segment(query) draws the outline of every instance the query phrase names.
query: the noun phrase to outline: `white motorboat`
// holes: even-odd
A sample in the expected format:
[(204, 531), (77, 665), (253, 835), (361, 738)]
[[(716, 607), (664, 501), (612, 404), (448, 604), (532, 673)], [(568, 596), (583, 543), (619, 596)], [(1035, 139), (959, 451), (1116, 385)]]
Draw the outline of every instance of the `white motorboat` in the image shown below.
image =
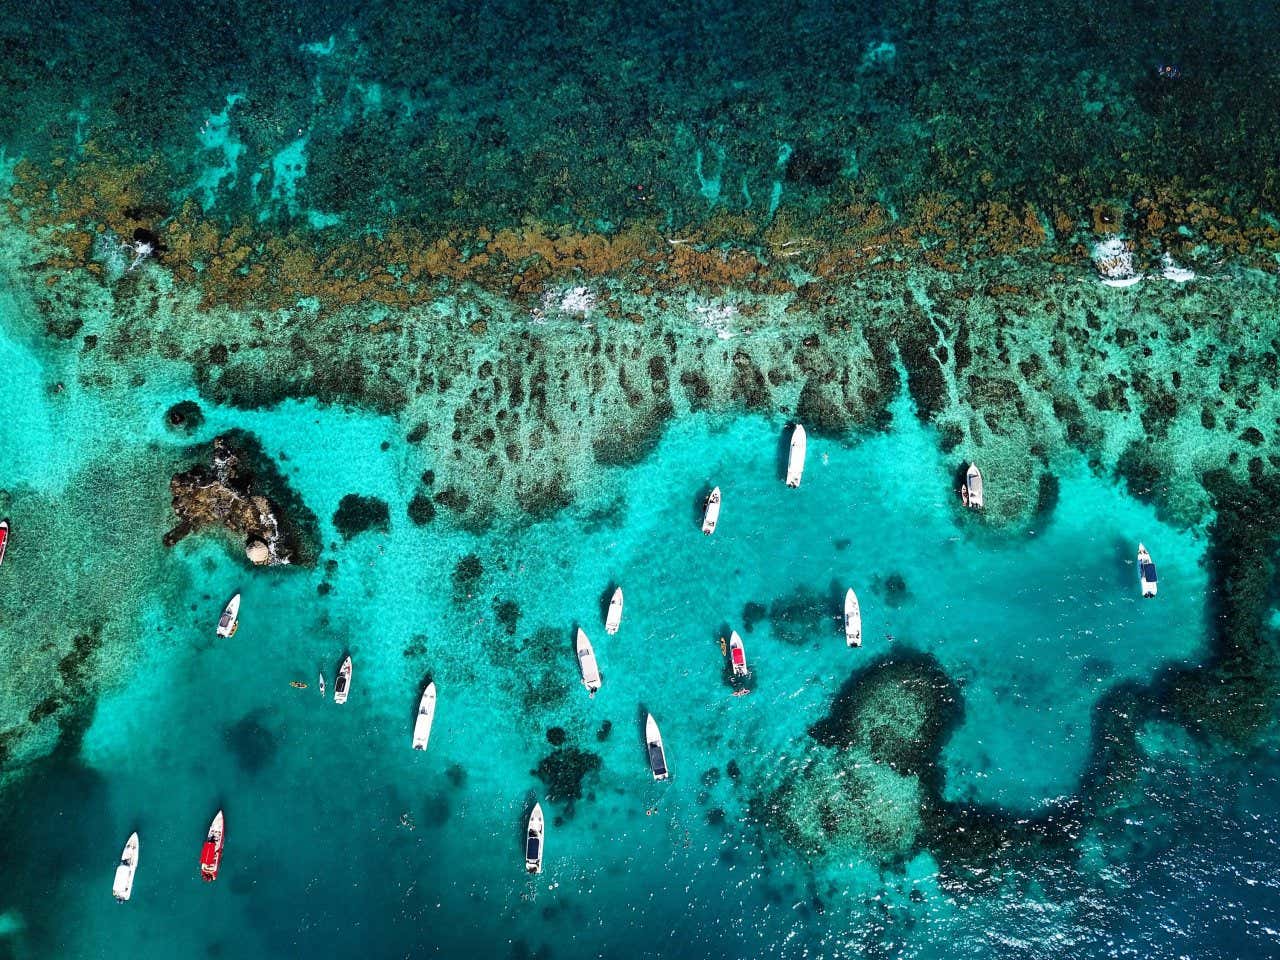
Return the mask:
[(729, 643), (730, 660), (733, 676), (744, 677), (748, 675), (748, 669), (745, 656), (745, 651), (742, 639), (736, 631), (731, 631)]
[(118, 865), (115, 872), (113, 887), (113, 894), (116, 900), (122, 903), (130, 899), (138, 862), (139, 848), (139, 836), (136, 831), (129, 836), (124, 848)]
[(859, 602), (853, 589), (848, 589), (844, 600), (844, 627), (846, 642), (849, 647), (860, 647), (862, 643), (862, 627)]
[(592, 696), (601, 688), (602, 681), (593, 649), (585, 632), (579, 628), (576, 633), (576, 651), (583, 683), (586, 688)]
[(421, 697), (413, 734), (413, 749), (426, 751), (436, 706), (436, 688), (433, 680), (427, 684)]
[(334, 684), (334, 702), (338, 704), (346, 704), (348, 697), (352, 671), (352, 663), (351, 656), (346, 656), (337, 674)]
[(322, 697), (325, 695), (326, 687), (323, 672), (319, 672), (319, 692)]
[(981, 473), (976, 464), (971, 462), (966, 471), (965, 481), (961, 491), (962, 504), (971, 509), (982, 509), (984, 505), (983, 478)]
[(718, 520), (721, 504), (721, 492), (719, 487), (715, 487), (708, 496), (705, 502), (704, 516), (702, 526), (702, 532), (706, 535), (714, 534)]
[(540, 803), (536, 803), (530, 815), (526, 834), (525, 855), (525, 864), (528, 874), (541, 874), (543, 867), (544, 841), (545, 829), (544, 817)]
[(1140, 543), (1138, 547), (1137, 557), (1141, 590), (1143, 598), (1154, 598), (1157, 593), (1157, 574), (1155, 565), (1144, 545)]
[(667, 765), (663, 742), (655, 719), (651, 714), (647, 714), (646, 725), (646, 743), (652, 774), (656, 782), (669, 779), (670, 775)]
[(786, 478), (786, 486), (793, 488), (799, 488), (804, 468), (807, 444), (807, 437), (804, 427), (797, 423), (791, 436)]
[(623, 612), (623, 591), (619, 586), (613, 594), (608, 608), (605, 629), (608, 635), (616, 634), (619, 628)]
[(238, 629), (238, 613), (240, 606), (241, 596), (238, 592), (231, 599), (224, 610), (219, 620), (217, 628), (217, 637), (232, 637)]

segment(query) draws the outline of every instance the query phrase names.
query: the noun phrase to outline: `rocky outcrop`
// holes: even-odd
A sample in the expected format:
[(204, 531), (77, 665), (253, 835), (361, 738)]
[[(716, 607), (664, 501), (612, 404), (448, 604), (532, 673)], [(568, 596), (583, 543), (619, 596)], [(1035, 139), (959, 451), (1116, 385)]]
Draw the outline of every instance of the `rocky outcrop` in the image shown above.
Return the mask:
[[(247, 559), (256, 565), (312, 564), (316, 553), (315, 517), (288, 488), (251, 435), (237, 432), (215, 437), (210, 461), (175, 475), (170, 482), (173, 509), (179, 522), (163, 536), (165, 545), (172, 546), (191, 534), (210, 527), (222, 529), (241, 542)], [(280, 504), (292, 500), (294, 509), (286, 511)]]

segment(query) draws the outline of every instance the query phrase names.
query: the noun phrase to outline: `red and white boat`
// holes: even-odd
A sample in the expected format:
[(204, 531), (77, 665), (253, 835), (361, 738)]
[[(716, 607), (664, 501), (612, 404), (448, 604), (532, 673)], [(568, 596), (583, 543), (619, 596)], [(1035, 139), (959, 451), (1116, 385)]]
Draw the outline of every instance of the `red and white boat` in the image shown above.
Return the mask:
[(200, 862), (201, 876), (202, 880), (209, 882), (216, 880), (220, 867), (223, 851), (225, 833), (224, 826), (224, 814), (220, 809), (211, 823), (206, 841), (202, 849)]
[(732, 631), (729, 643), (730, 656), (733, 676), (744, 677), (748, 675), (748, 670), (743, 642), (736, 631)]
[(9, 524), (6, 519), (0, 522), (0, 563), (2, 563), (4, 558), (7, 542), (9, 535)]

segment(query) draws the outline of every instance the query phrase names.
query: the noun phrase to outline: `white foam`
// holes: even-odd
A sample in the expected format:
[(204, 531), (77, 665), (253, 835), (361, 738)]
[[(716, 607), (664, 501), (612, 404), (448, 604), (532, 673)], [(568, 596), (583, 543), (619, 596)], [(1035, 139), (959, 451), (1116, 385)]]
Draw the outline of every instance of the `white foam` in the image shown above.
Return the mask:
[(1193, 270), (1177, 265), (1170, 254), (1166, 252), (1161, 257), (1162, 270), (1160, 275), (1165, 279), (1177, 283), (1185, 283), (1195, 278), (1196, 274)]
[(1135, 270), (1133, 254), (1124, 240), (1118, 236), (1097, 242), (1092, 250), (1092, 260), (1102, 283), (1107, 286), (1120, 288), (1134, 285), (1142, 279), (1142, 275)]

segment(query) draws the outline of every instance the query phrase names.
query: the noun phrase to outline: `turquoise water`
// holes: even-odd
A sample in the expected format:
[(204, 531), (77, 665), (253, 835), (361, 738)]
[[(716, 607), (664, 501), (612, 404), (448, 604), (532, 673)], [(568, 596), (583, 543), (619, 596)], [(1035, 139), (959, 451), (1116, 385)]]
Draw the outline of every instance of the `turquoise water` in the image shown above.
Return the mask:
[[(391, 418), (297, 401), (254, 412), (210, 408), (198, 434), (180, 441), (164, 430), (162, 411), (190, 393), (178, 372), (154, 367), (145, 387), (106, 398), (72, 390), (73, 418), (61, 412), (37, 350), (13, 338), (1, 342), (12, 370), (4, 398), (25, 410), (3, 435), (11, 488), (57, 496), (80, 461), (127, 450), (175, 451), (235, 426), (255, 432), (321, 522), (324, 547), (318, 568), (253, 570), (213, 538), (191, 538), (170, 552), (151, 550), (124, 590), (107, 678), (70, 773), (40, 777), (21, 788), (25, 819), (54, 813), (58, 869), (30, 882), (6, 915), (13, 956), (99, 957), (104, 949), (243, 956), (320, 955), (650, 956), (859, 955), (869, 947), (942, 957), (940, 930), (986, 955), (1037, 955), (1062, 934), (1027, 913), (1039, 902), (1087, 945), (1098, 937), (1088, 885), (1142, 881), (1103, 879), (1115, 854), (1091, 843), (1099, 864), (1013, 884), (1008, 893), (969, 901), (948, 886), (945, 866), (924, 848), (891, 863), (872, 852), (812, 859), (786, 848), (759, 814), (761, 800), (810, 763), (809, 733), (851, 671), (901, 649), (932, 653), (959, 687), (965, 712), (941, 753), (945, 798), (1002, 806), (1014, 817), (1051, 812), (1077, 788), (1092, 750), (1092, 712), (1107, 689), (1206, 654), (1204, 540), (1200, 531), (1173, 528), (1078, 459), (1061, 462), (1058, 505), (1025, 529), (1003, 532), (958, 509), (949, 481), (955, 465), (900, 395), (886, 429), (844, 442), (813, 437), (803, 487), (788, 491), (777, 474), (784, 421), (748, 415), (680, 417), (638, 466), (600, 469), (586, 497), (544, 522), (500, 522), (480, 534), (405, 519), (423, 464)], [(548, 787), (534, 775), (554, 726), (599, 766), (584, 775), (581, 799), (546, 802)], [(392, 525), (343, 541), (330, 521), (341, 497), (353, 491), (389, 502)], [(521, 827), (535, 798), (549, 808), (546, 873), (532, 880), (521, 871)], [(120, 908), (108, 897), (115, 849), (134, 828), (143, 838), (134, 901)], [(218, 807), (228, 812), (227, 854), (218, 884), (201, 885), (195, 867), (206, 823)], [(732, 698), (718, 641), (731, 628), (743, 633), (752, 670), (750, 697)], [(605, 684), (593, 701), (578, 684), (571, 637), (576, 625), (593, 637)], [(661, 722), (674, 779), (653, 783), (640, 741), (644, 709)], [(409, 749), (416, 696), (429, 676), (440, 692), (430, 751)], [(837, 615), (846, 585), (860, 592), (866, 641), (860, 651), (845, 648)], [(1161, 564), (1161, 598), (1141, 602), (1131, 555), (1141, 538)], [(317, 695), (316, 672), (330, 679), (346, 651), (356, 664), (347, 706)], [(720, 527), (711, 539), (698, 532), (698, 497), (714, 483), (724, 491)], [(603, 605), (614, 583), (626, 590), (625, 621), (615, 638), (602, 632)], [(226, 597), (243, 592), (241, 630), (219, 641), (212, 630)], [(18, 527), (4, 577), (21, 583), (33, 549)], [(914, 823), (914, 793), (893, 800), (888, 817)], [(466, 555), (479, 558), (481, 576), (460, 586), (454, 571)], [(30, 830), (22, 849), (35, 856), (48, 836)], [(164, 500), (165, 474), (139, 496)], [(999, 470), (988, 472), (989, 497), (1002, 496)]]

